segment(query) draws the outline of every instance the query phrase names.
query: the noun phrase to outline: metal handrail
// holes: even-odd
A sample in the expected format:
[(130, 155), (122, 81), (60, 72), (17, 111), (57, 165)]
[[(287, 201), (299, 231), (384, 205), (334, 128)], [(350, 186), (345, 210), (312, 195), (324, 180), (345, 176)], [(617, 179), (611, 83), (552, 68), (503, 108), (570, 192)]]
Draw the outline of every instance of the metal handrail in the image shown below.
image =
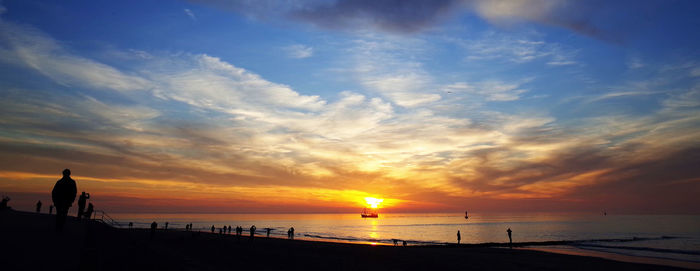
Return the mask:
[[(108, 215), (107, 213), (102, 210), (95, 210), (93, 214), (93, 220), (95, 220), (111, 226), (117, 227), (121, 227), (121, 224)], [(98, 212), (99, 214), (99, 219), (98, 216)]]

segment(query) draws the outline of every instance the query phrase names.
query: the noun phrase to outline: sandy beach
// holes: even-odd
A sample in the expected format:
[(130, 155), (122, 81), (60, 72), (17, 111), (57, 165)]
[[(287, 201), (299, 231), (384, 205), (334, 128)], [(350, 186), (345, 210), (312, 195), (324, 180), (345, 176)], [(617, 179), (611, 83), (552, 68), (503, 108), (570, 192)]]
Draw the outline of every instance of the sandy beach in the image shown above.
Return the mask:
[(677, 268), (654, 265), (621, 262), (593, 257), (568, 255), (529, 250), (487, 247), (447, 246), (419, 246), (399, 247), (336, 243), (257, 237), (252, 240), (245, 236), (238, 238), (236, 236), (174, 230), (158, 230), (152, 240), (148, 230), (138, 229), (117, 229), (95, 221), (80, 221), (69, 217), (64, 233), (58, 234), (54, 231), (54, 216), (9, 210), (0, 212), (0, 233), (3, 247), (0, 257), (4, 270), (241, 270), (457, 270), (683, 270)]

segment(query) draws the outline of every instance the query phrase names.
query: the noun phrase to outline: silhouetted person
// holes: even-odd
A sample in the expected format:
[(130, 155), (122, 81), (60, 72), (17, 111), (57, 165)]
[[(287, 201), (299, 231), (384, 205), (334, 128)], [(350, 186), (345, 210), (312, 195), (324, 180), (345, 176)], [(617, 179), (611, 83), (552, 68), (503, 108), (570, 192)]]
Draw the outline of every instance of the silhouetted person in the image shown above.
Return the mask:
[(290, 229), (290, 238), (293, 239), (294, 239), (294, 234), (295, 230), (292, 226)]
[(40, 213), (41, 209), (42, 203), (40, 200), (36, 203), (36, 212), (39, 213)]
[(232, 229), (231, 225), (228, 225), (228, 234), (231, 234)]
[(154, 221), (155, 222), (152, 222), (150, 229), (150, 236), (152, 240), (154, 236), (156, 231), (157, 227), (158, 224)]
[(75, 181), (70, 177), (71, 172), (68, 168), (62, 171), (64, 177), (57, 181), (52, 191), (52, 200), (56, 209), (56, 231), (62, 231), (69, 209), (72, 205), (75, 199), (77, 193), (77, 189)]
[(256, 226), (254, 225), (252, 225), (250, 229), (250, 235), (251, 239), (253, 238), (256, 230)]
[(509, 227), (507, 230), (508, 237), (509, 239), (509, 243), (512, 248), (512, 231)]
[(270, 237), (271, 229), (272, 228), (266, 228), (266, 237), (270, 238), (268, 237)]
[(461, 241), (461, 234), (459, 230), (458, 230), (457, 235), (457, 239), (459, 245)]
[(404, 240), (402, 243), (402, 244), (405, 248), (407, 246), (407, 242)]
[(49, 206), (49, 214), (51, 215), (53, 213), (54, 205), (53, 204)]
[(215, 227), (213, 224), (211, 227), (211, 233), (214, 233), (215, 231)]
[(86, 200), (90, 198), (89, 193), (87, 194), (83, 191), (79, 197), (78, 202), (78, 213), (77, 217), (82, 219), (86, 205)]
[(165, 222), (165, 230), (169, 229), (168, 228), (169, 222)]
[(130, 230), (131, 229), (133, 228), (133, 222), (129, 222), (128, 226)]
[(92, 213), (93, 215), (94, 207), (92, 203), (90, 203), (89, 202), (88, 207), (85, 213), (85, 218), (89, 220), (90, 218), (91, 220)]
[(9, 208), (7, 204), (9, 202), (10, 198), (6, 196), (3, 196), (2, 201), (0, 203), (0, 210), (4, 210)]

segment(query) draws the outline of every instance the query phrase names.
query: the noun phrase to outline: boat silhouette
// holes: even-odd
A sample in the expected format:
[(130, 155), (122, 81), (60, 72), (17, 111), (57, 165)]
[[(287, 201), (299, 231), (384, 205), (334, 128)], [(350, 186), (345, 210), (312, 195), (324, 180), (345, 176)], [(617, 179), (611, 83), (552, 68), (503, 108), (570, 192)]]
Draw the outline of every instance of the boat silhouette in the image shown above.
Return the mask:
[(361, 212), (361, 217), (364, 218), (378, 218), (378, 213), (376, 209), (370, 208), (364, 208), (362, 214)]

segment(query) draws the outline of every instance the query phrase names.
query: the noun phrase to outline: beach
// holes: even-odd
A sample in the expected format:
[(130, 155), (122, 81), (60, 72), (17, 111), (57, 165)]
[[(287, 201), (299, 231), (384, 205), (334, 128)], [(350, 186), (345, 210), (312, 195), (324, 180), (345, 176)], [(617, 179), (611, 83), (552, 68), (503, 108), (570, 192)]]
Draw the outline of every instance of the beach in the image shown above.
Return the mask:
[(0, 234), (2, 242), (1, 260), (4, 270), (232, 270), (426, 270), (454, 270), (458, 269), (483, 270), (683, 270), (678, 268), (656, 265), (621, 262), (594, 257), (569, 255), (531, 250), (481, 246), (418, 246), (398, 247), (379, 245), (354, 244), (258, 237), (251, 239), (245, 235), (239, 238), (233, 235), (223, 235), (206, 232), (189, 232), (178, 230), (164, 230), (159, 228), (152, 238), (149, 229), (118, 229), (96, 221), (79, 221), (69, 216), (65, 231), (59, 234), (54, 231), (54, 216), (50, 215), (7, 210), (0, 212)]

